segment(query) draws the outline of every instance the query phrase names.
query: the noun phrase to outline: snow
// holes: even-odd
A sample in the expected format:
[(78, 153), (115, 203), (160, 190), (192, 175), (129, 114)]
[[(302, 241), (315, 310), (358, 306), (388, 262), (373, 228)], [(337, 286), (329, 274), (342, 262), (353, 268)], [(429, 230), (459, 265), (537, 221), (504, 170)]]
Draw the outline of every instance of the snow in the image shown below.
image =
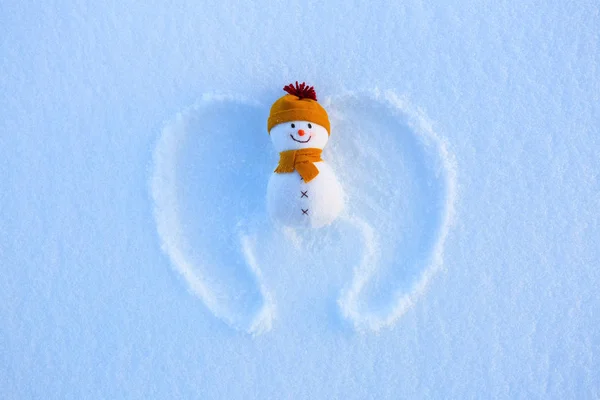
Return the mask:
[[(600, 296), (600, 228), (599, 140), (600, 105), (600, 8), (596, 2), (419, 2), (335, 2), (49, 2), (35, 6), (8, 0), (0, 6), (0, 385), (1, 398), (594, 398), (600, 397)], [(283, 94), (282, 87), (297, 80), (313, 84), (332, 121), (332, 136), (323, 154), (344, 186), (348, 208), (338, 222), (319, 230), (280, 229), (269, 223), (265, 210), (266, 186), (277, 157), (265, 128), (270, 105)]]

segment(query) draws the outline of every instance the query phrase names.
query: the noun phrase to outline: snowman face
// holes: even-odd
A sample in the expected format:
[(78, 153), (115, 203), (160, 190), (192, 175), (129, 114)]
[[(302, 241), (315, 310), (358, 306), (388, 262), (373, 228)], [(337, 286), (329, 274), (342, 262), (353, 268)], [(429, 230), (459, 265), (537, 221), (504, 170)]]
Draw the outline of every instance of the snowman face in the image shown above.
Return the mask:
[(323, 126), (307, 121), (291, 121), (274, 126), (270, 132), (271, 140), (277, 152), (289, 150), (295, 150), (307, 148), (318, 148), (323, 149), (329, 139), (329, 135), (327, 131)]

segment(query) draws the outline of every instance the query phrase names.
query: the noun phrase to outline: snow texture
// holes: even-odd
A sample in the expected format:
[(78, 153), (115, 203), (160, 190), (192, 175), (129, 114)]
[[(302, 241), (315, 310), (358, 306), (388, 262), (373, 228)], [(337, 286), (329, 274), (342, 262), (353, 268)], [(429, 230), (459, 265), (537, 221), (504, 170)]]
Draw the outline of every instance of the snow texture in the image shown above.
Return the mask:
[[(130, 398), (267, 399), (529, 398), (600, 399), (600, 156), (600, 7), (597, 2), (476, 2), (238, 1), (207, 2), (55, 1), (33, 4), (8, 0), (0, 4), (0, 399)], [(283, 94), (282, 87), (297, 80), (313, 85), (332, 122), (331, 137), (323, 155), (337, 175), (346, 195), (346, 210), (331, 226), (313, 230), (280, 228), (268, 222), (265, 200), (267, 183), (278, 158), (265, 129), (270, 105)]]

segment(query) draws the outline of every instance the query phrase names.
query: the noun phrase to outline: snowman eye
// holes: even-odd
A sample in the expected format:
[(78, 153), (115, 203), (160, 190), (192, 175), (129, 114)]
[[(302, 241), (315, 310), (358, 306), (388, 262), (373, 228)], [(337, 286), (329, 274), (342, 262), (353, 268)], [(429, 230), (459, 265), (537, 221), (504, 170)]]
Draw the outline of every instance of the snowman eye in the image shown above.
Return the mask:
[(295, 128), (295, 124), (293, 122), (291, 125), (292, 128)]
[(309, 122), (308, 124), (308, 128), (311, 129), (312, 127), (312, 126)]

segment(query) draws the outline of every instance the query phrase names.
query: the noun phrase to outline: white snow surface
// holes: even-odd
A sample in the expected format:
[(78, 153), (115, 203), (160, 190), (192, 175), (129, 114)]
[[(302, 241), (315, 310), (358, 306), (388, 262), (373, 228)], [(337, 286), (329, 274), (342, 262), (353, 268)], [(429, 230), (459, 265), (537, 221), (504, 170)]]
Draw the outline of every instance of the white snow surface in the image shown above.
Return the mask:
[[(267, 399), (529, 398), (600, 399), (600, 68), (600, 5), (596, 2), (419, 2), (290, 1), (208, 2), (53, 1), (35, 5), (8, 0), (0, 8), (0, 399), (130, 398)], [(265, 205), (266, 186), (278, 158), (266, 130), (269, 109), (287, 84), (299, 80), (313, 85), (332, 122), (331, 137), (323, 154), (344, 187), (345, 213), (329, 227), (314, 230), (284, 229), (269, 222)]]

